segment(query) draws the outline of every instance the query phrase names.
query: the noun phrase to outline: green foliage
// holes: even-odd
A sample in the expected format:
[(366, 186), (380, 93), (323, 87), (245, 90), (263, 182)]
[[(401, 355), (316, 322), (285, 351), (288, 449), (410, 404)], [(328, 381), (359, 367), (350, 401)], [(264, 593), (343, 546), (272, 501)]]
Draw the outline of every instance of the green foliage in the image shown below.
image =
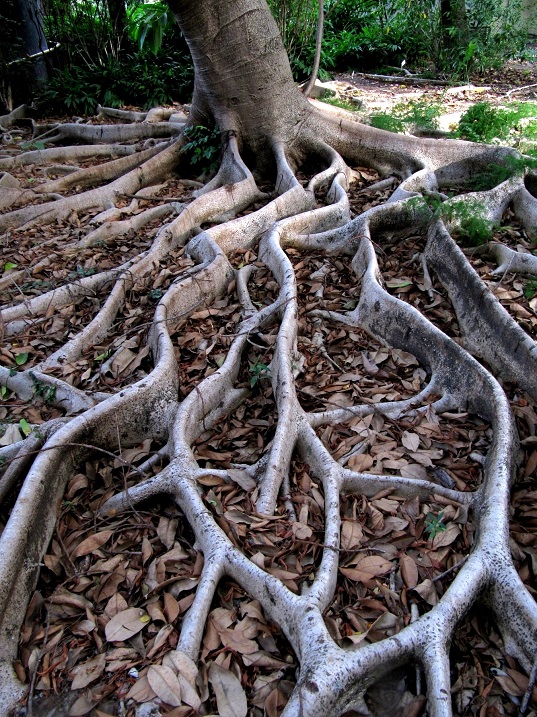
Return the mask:
[(527, 281), (523, 291), (525, 297), (529, 300), (533, 299), (537, 294), (537, 279), (531, 279)]
[(215, 172), (218, 167), (221, 150), (221, 136), (218, 127), (211, 129), (201, 125), (196, 126), (188, 127), (185, 131), (185, 136), (188, 141), (183, 148), (183, 153), (189, 157), (190, 164), (198, 170), (208, 174)]
[(457, 137), (471, 141), (488, 143), (497, 142), (507, 143), (516, 146), (523, 137), (532, 138), (537, 135), (537, 121), (530, 119), (537, 116), (537, 103), (528, 102), (518, 103), (511, 103), (502, 107), (494, 106), (487, 102), (480, 102), (471, 106), (461, 117), (456, 134)]
[(537, 156), (530, 154), (526, 155), (519, 155), (515, 154), (503, 156), (501, 163), (493, 163), (489, 164), (486, 171), (476, 175), (470, 184), (470, 188), (475, 191), (488, 190), (515, 176), (522, 176), (529, 170), (537, 170)]
[(15, 362), (17, 366), (19, 366), (23, 365), (28, 362), (29, 357), (29, 353), (27, 352), (22, 352), (24, 353), (20, 353), (15, 356)]
[(438, 118), (442, 113), (442, 103), (432, 102), (423, 97), (404, 103), (399, 103), (395, 105), (390, 113), (385, 112), (377, 113), (371, 116), (370, 120), (370, 124), (375, 127), (393, 132), (401, 133), (407, 130), (417, 127), (424, 129), (436, 129), (438, 125)]
[(449, 225), (451, 234), (467, 246), (479, 246), (491, 240), (496, 223), (486, 217), (486, 210), (484, 204), (475, 199), (455, 199), (444, 201), (435, 197), (416, 197), (407, 201), (408, 209), (413, 212), (417, 220), (423, 223), (436, 219), (441, 219)]
[(496, 224), (485, 216), (483, 205), (477, 201), (467, 200), (460, 200), (444, 203), (443, 218), (448, 222), (455, 224), (452, 228), (452, 233), (455, 238), (459, 238), (463, 244), (471, 246), (479, 246), (487, 242), (492, 238), (492, 234)]
[[(127, 104), (147, 107), (191, 99), (193, 84), (193, 69), (189, 51), (184, 39), (173, 21), (171, 14), (165, 2), (145, 3), (133, 0), (48, 0), (45, 9), (45, 25), (49, 43), (60, 42), (59, 48), (52, 57), (56, 66), (49, 74), (48, 86), (38, 99), (39, 105), (48, 113), (92, 114), (98, 104), (115, 107)], [(165, 30), (175, 28), (164, 36)]]
[(143, 50), (145, 44), (154, 55), (156, 56), (162, 47), (164, 34), (170, 27), (173, 23), (173, 18), (167, 5), (162, 2), (157, 2), (153, 3), (148, 3), (136, 4), (127, 9), (128, 27), (129, 33), (131, 37), (138, 45), (140, 50)]
[(395, 133), (403, 133), (406, 128), (404, 122), (399, 118), (390, 113), (384, 112), (380, 112), (371, 116), (369, 121), (373, 127)]
[(444, 513), (442, 511), (436, 516), (430, 512), (426, 514), (424, 531), (429, 539), (433, 539), (440, 533), (446, 531), (446, 526), (443, 522)]
[(31, 371), (30, 376), (34, 386), (34, 395), (41, 398), (45, 403), (50, 403), (54, 401), (56, 393), (56, 386), (50, 386), (44, 383), (37, 378), (35, 376)]
[(155, 57), (149, 49), (135, 53), (126, 55), (118, 60), (111, 56), (104, 65), (89, 64), (72, 65), (55, 73), (39, 98), (39, 104), (49, 113), (94, 114), (97, 103), (107, 106), (118, 107), (127, 104), (149, 107), (170, 103), (174, 101), (185, 101), (190, 98), (193, 85), (193, 70), (190, 60), (181, 52), (170, 50)]
[(31, 427), (26, 419), (24, 419), (24, 418), (20, 420), (18, 424), (20, 429), (24, 435), (25, 436), (29, 436), (32, 431)]
[(256, 362), (249, 367), (249, 370), (252, 375), (250, 379), (250, 387), (252, 388), (263, 378), (270, 378), (270, 367), (264, 363), (260, 362)]
[[(404, 58), (409, 64), (427, 67), (432, 65), (436, 71), (460, 78), (467, 77), (470, 71), (483, 71), (488, 68), (501, 66), (505, 60), (522, 52), (525, 44), (520, 0), (500, 3), (495, 0), (467, 0), (463, 17), (442, 18), (440, 3), (435, 0), (325, 0), (325, 25), (321, 61), (321, 77), (328, 72), (374, 68), (384, 65), (399, 66)], [(268, 0), (278, 24), (295, 74), (300, 78), (309, 75), (313, 60), (317, 3), (305, 0)]]
[(349, 101), (339, 97), (335, 97), (325, 97), (321, 98), (322, 102), (352, 112), (356, 110), (356, 105)]
[(317, 4), (307, 0), (268, 0), (269, 6), (278, 25), (294, 74), (299, 78), (307, 77), (310, 73), (313, 65), (313, 59), (317, 18)]

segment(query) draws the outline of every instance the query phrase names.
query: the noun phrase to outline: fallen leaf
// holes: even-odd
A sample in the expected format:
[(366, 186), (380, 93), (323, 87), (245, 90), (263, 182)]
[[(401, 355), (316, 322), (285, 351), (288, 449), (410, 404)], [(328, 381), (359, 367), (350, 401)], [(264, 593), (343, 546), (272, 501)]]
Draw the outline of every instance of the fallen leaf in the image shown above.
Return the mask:
[(143, 610), (139, 608), (129, 608), (118, 613), (109, 621), (105, 627), (105, 633), (107, 641), (112, 642), (124, 641), (141, 631), (147, 624), (150, 620), (149, 615)]
[(151, 665), (148, 670), (147, 677), (150, 687), (161, 700), (170, 706), (177, 707), (181, 705), (181, 687), (176, 674), (168, 667), (161, 665)]
[(104, 530), (90, 536), (81, 542), (75, 549), (72, 554), (72, 558), (77, 558), (91, 553), (104, 545), (110, 538), (113, 534), (114, 530)]
[(240, 683), (233, 673), (212, 662), (209, 667), (208, 674), (209, 681), (213, 688), (216, 698), (219, 717), (246, 717), (247, 711), (247, 705), (246, 696)]
[(409, 555), (402, 554), (399, 559), (401, 574), (407, 588), (414, 588), (417, 584), (419, 579), (418, 570), (416, 563)]
[(402, 443), (404, 447), (411, 451), (417, 451), (419, 447), (420, 442), (420, 438), (416, 433), (412, 433), (405, 430), (402, 435)]
[(363, 537), (362, 525), (356, 521), (350, 521), (343, 521), (341, 529), (341, 547), (345, 550), (351, 550), (359, 546)]
[(75, 676), (71, 684), (71, 690), (82, 689), (98, 678), (104, 670), (106, 661), (106, 657), (105, 654), (101, 654), (83, 663), (76, 666), (72, 671)]

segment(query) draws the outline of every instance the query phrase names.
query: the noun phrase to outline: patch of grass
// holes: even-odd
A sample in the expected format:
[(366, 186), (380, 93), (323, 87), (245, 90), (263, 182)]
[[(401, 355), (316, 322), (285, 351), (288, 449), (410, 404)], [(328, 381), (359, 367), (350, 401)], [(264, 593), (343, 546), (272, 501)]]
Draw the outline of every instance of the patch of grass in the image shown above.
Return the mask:
[(329, 96), (321, 98), (321, 102), (352, 112), (356, 111), (358, 105), (353, 103), (346, 99), (335, 96)]
[(393, 132), (401, 133), (414, 128), (433, 130), (438, 128), (438, 117), (443, 113), (442, 104), (439, 102), (433, 102), (422, 96), (421, 98), (407, 102), (402, 102), (395, 105), (391, 112), (382, 112), (372, 115), (370, 119), (370, 124), (377, 128)]
[(371, 116), (370, 119), (370, 123), (373, 127), (395, 133), (403, 133), (406, 128), (404, 123), (401, 119), (396, 117), (390, 113), (382, 112)]
[(470, 107), (462, 116), (455, 134), (458, 138), (476, 142), (493, 143), (506, 143), (516, 147), (523, 137), (530, 139), (537, 137), (537, 121), (531, 119), (537, 117), (537, 103), (527, 102), (511, 103), (503, 107), (498, 107), (486, 102), (478, 102)]

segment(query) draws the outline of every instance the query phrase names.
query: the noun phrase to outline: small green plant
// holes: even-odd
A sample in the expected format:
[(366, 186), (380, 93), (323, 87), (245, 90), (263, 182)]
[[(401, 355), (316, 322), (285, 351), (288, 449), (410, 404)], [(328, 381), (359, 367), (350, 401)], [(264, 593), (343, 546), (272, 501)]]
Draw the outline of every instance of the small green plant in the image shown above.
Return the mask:
[(48, 385), (36, 378), (34, 374), (30, 372), (30, 376), (34, 386), (34, 396), (39, 397), (46, 403), (51, 403), (54, 401), (56, 393), (56, 387)]
[(190, 164), (205, 173), (213, 173), (217, 170), (221, 149), (221, 137), (219, 129), (217, 127), (210, 129), (202, 125), (198, 125), (186, 128), (185, 135), (187, 141), (183, 147), (183, 153), (189, 157)]
[(20, 353), (15, 356), (15, 362), (17, 366), (21, 366), (25, 364), (28, 361), (29, 357), (29, 353), (27, 352), (22, 352), (24, 353)]
[(529, 300), (533, 299), (537, 294), (537, 279), (530, 279), (526, 284), (523, 291), (525, 297)]
[(250, 387), (252, 388), (263, 378), (268, 378), (270, 375), (270, 367), (264, 363), (256, 362), (249, 367), (249, 370), (252, 375), (250, 379)]
[(19, 427), (23, 434), (26, 436), (30, 435), (32, 431), (31, 427), (26, 419), (22, 418), (19, 422)]
[(442, 511), (435, 516), (432, 512), (428, 512), (425, 519), (425, 524), (424, 531), (427, 536), (430, 540), (434, 539), (438, 534), (446, 530), (446, 526), (443, 522), (444, 513)]
[(158, 288), (155, 288), (150, 291), (148, 295), (150, 299), (154, 301), (158, 301), (162, 298), (163, 294), (162, 290)]
[(464, 200), (450, 200), (444, 201), (435, 197), (419, 197), (408, 200), (407, 206), (414, 214), (417, 220), (423, 223), (437, 219), (441, 219), (450, 225), (450, 232), (465, 245), (474, 246), (482, 245), (491, 239), (496, 223), (486, 217), (484, 205), (477, 200), (468, 199)]
[(485, 215), (484, 207), (479, 201), (465, 200), (444, 202), (442, 215), (445, 220), (453, 224), (451, 230), (454, 237), (459, 238), (464, 244), (472, 246), (479, 246), (489, 241), (496, 226), (496, 223), (488, 219)]
[(12, 262), (6, 262), (4, 266), (4, 271), (9, 271), (16, 268), (18, 266), (16, 263)]
[(533, 170), (537, 169), (537, 158), (530, 153), (520, 156), (515, 154), (503, 156), (501, 163), (492, 163), (488, 165), (487, 170), (474, 176), (469, 185), (471, 189), (475, 191), (488, 190), (515, 176), (522, 176), (529, 170)]
[(46, 145), (44, 141), (38, 140), (33, 140), (35, 141), (23, 142), (21, 145), (21, 149), (26, 150), (41, 150), (45, 149)]
[(3, 400), (7, 398), (9, 392), (8, 388), (4, 385), (0, 386), (0, 398)]
[(85, 268), (81, 266), (76, 266), (76, 272), (69, 272), (69, 278), (74, 279), (79, 278), (83, 278), (91, 276), (96, 273), (96, 268)]
[(95, 357), (94, 360), (100, 362), (105, 360), (108, 359), (111, 354), (111, 349), (108, 349), (103, 352)]

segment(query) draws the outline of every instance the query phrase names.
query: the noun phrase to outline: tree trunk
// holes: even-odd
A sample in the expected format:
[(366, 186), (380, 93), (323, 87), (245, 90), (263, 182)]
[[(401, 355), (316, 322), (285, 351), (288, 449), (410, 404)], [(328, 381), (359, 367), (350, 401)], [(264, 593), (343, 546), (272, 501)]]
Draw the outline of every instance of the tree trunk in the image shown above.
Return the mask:
[(193, 102), (193, 123), (203, 123), (212, 120), (224, 135), (230, 132), (239, 134), (247, 154), (257, 157), (257, 166), (267, 163), (270, 146), (279, 141), (288, 142), (310, 111), (307, 103), (295, 85), (286, 52), (276, 24), (264, 0), (238, 0), (234, 2), (215, 0), (201, 3), (195, 0), (172, 0), (170, 6), (189, 45), (195, 68), (195, 88)]
[(467, 45), (469, 37), (468, 21), (465, 0), (441, 0), (440, 6), (441, 12), (441, 24), (443, 33), (443, 41), (446, 48), (452, 47), (454, 44), (453, 39), (449, 33), (454, 27), (458, 32), (458, 36), (456, 39), (456, 46), (458, 47)]

